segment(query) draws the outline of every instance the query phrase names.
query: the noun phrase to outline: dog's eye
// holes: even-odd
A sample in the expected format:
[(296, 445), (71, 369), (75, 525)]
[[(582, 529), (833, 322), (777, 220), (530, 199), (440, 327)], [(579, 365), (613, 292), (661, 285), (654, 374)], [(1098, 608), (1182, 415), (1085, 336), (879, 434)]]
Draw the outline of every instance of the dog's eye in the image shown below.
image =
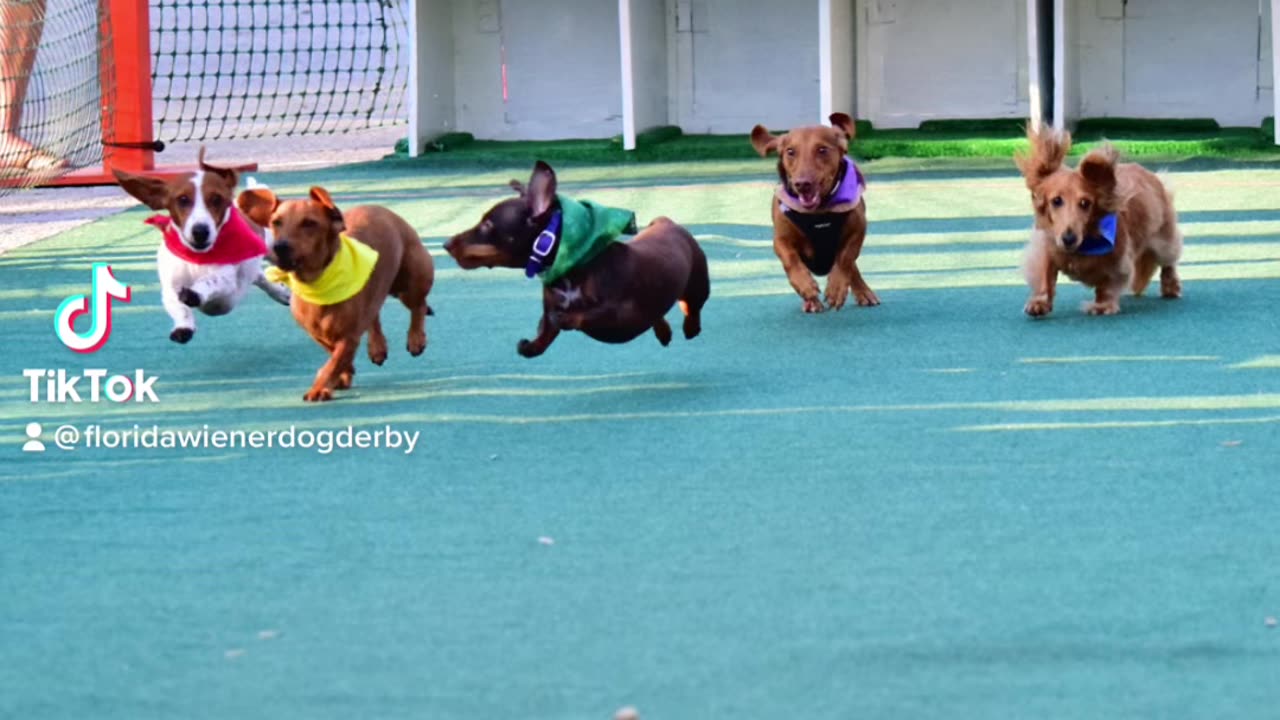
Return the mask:
[(190, 196), (186, 195), (182, 195), (177, 198), (177, 204), (181, 207), (189, 207), (192, 203)]
[(826, 155), (828, 152), (828, 148), (825, 146), (819, 146), (817, 150), (818, 154), (821, 155)]
[(795, 148), (787, 148), (786, 151), (786, 155), (789, 157), (795, 157), (796, 153), (796, 152)]
[(1056, 196), (1051, 200), (1051, 204), (1055, 207), (1062, 207), (1064, 204), (1064, 199), (1060, 196)]
[(316, 221), (310, 218), (305, 218), (300, 222), (300, 226), (304, 228), (314, 228), (318, 225)]
[(1081, 199), (1079, 202), (1079, 207), (1083, 210), (1089, 210), (1091, 206), (1091, 201), (1087, 199)]
[(222, 202), (222, 198), (215, 196), (208, 199), (207, 202), (208, 205), (215, 208), (221, 206)]

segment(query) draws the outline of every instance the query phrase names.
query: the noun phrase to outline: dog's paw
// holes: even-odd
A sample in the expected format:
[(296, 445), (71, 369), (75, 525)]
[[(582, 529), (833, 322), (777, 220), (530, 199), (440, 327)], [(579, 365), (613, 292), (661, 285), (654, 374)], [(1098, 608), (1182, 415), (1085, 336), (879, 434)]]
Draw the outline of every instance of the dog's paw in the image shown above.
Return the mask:
[(1084, 304), (1084, 311), (1091, 316), (1099, 316), (1114, 315), (1119, 313), (1120, 309), (1118, 302), (1108, 302), (1104, 303), (1094, 302)]
[(825, 294), (826, 305), (830, 308), (839, 311), (844, 305), (850, 292), (849, 283), (841, 278), (832, 277), (828, 282)]
[(181, 344), (185, 344), (191, 340), (194, 334), (194, 328), (180, 327), (174, 329), (169, 336), (171, 341)]
[(857, 304), (862, 307), (880, 306), (881, 302), (876, 294), (869, 288), (853, 291)]
[(187, 288), (181, 288), (178, 292), (178, 299), (184, 304), (190, 307), (197, 308), (201, 306), (202, 300), (199, 294)]
[(1167, 299), (1177, 299), (1181, 297), (1182, 292), (1181, 283), (1177, 278), (1169, 279), (1162, 278), (1161, 283), (1161, 297)]
[(521, 339), (517, 345), (517, 350), (518, 354), (526, 358), (533, 358), (542, 354), (542, 350), (538, 349), (535, 343), (526, 339)]
[(811, 314), (821, 313), (825, 310), (822, 301), (815, 297), (813, 298), (806, 298), (802, 304), (802, 309), (804, 313)]
[(699, 335), (701, 331), (701, 327), (700, 320), (694, 316), (687, 316), (683, 323), (683, 331), (686, 339), (692, 339)]
[(307, 402), (325, 402), (333, 399), (333, 395), (332, 390), (326, 387), (320, 388), (312, 388), (303, 396), (303, 400)]
[(1024, 308), (1024, 312), (1031, 317), (1042, 317), (1052, 313), (1052, 303), (1048, 300), (1044, 298), (1030, 298)]
[(421, 355), (426, 349), (428, 342), (425, 332), (421, 333), (411, 333), (407, 340), (406, 348), (410, 355), (416, 357)]
[(673, 334), (671, 327), (663, 320), (661, 320), (653, 326), (655, 336), (663, 347), (668, 346), (672, 340)]
[(384, 364), (388, 356), (388, 350), (385, 340), (381, 342), (376, 342), (371, 338), (367, 346), (368, 357), (373, 364), (380, 366)]

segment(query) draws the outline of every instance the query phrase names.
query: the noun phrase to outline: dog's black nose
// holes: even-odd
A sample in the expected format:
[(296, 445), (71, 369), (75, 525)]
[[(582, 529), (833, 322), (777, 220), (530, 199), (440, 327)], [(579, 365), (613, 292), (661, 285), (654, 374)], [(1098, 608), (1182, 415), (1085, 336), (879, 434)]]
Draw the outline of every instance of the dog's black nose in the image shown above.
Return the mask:
[(1062, 241), (1064, 245), (1070, 246), (1075, 244), (1077, 240), (1077, 236), (1075, 232), (1071, 230), (1067, 230), (1062, 236)]
[(205, 224), (197, 224), (191, 229), (192, 245), (197, 249), (201, 249), (206, 247), (210, 244), (209, 239), (211, 234), (209, 226)]
[(792, 183), (797, 194), (804, 196), (812, 193), (814, 189), (814, 183), (805, 181), (799, 181)]
[(276, 264), (280, 267), (287, 270), (292, 266), (293, 262), (292, 252), (290, 247), (286, 242), (278, 241), (271, 246), (272, 251), (276, 258)]

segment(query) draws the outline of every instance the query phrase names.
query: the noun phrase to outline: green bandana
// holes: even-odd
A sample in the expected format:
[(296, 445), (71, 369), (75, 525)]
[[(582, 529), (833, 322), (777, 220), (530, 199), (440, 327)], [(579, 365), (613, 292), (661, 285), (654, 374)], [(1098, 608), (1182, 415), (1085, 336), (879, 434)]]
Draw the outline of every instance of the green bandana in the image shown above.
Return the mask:
[(593, 260), (622, 234), (633, 234), (637, 232), (634, 211), (609, 207), (588, 201), (576, 201), (558, 193), (557, 198), (562, 215), (560, 240), (554, 263), (539, 274), (544, 285), (552, 285), (573, 270)]

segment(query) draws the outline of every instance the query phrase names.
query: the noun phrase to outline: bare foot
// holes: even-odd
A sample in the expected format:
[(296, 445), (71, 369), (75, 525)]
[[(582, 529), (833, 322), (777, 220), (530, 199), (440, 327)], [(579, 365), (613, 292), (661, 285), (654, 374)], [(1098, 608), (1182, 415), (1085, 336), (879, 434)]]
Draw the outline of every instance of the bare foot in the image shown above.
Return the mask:
[(59, 169), (68, 165), (67, 161), (37, 147), (25, 139), (11, 133), (0, 133), (0, 169), (11, 170), (41, 171), (46, 170)]

